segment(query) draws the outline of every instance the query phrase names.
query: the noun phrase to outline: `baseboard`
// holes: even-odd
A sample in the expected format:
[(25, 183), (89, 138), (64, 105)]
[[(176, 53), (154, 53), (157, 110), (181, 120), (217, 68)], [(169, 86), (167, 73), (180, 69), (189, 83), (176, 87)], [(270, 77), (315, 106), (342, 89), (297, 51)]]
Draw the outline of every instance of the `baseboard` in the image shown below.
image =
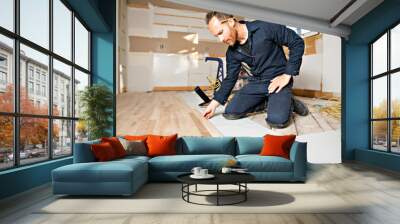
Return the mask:
[(298, 89), (293, 89), (292, 91), (295, 96), (300, 96), (312, 98), (319, 98), (324, 99), (335, 100), (340, 101), (340, 95), (339, 93), (329, 92), (325, 92), (317, 90)]

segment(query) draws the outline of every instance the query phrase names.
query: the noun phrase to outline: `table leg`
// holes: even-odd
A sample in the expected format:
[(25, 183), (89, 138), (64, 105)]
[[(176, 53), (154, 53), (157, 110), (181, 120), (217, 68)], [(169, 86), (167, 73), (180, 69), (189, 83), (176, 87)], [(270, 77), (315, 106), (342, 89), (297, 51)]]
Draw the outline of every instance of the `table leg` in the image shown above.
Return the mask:
[(190, 202), (189, 198), (190, 192), (190, 184), (188, 184), (187, 187), (187, 193), (188, 191), (187, 196), (187, 201)]
[(247, 181), (245, 184), (245, 201), (247, 201), (247, 191), (248, 193), (247, 185)]
[(195, 184), (195, 192), (197, 192), (198, 191), (197, 186), (197, 184)]
[(182, 182), (181, 189), (182, 199), (184, 199), (184, 185)]
[(219, 206), (219, 184), (217, 184), (217, 206)]

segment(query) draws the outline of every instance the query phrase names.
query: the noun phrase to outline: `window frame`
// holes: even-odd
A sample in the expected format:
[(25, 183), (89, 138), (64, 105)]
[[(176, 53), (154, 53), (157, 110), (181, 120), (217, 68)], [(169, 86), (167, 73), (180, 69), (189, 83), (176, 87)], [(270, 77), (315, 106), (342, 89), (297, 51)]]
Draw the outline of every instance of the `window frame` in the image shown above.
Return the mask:
[[(91, 43), (92, 31), (82, 19), (65, 0), (59, 0), (71, 13), (70, 24), (71, 22), (71, 58), (67, 59), (53, 51), (53, 33), (54, 31), (53, 26), (54, 22), (53, 11), (53, 0), (48, 0), (49, 4), (49, 45), (48, 49), (27, 39), (20, 35), (20, 0), (13, 0), (14, 19), (14, 30), (12, 31), (0, 26), (0, 35), (13, 39), (12, 69), (11, 69), (14, 81), (14, 91), (13, 95), (14, 108), (13, 112), (4, 112), (0, 111), (0, 116), (11, 116), (13, 119), (13, 144), (14, 164), (10, 167), (0, 168), (0, 172), (34, 164), (41, 163), (51, 160), (73, 156), (75, 139), (75, 126), (80, 117), (75, 117), (75, 108), (72, 107), (70, 116), (59, 116), (53, 115), (53, 59), (72, 67), (71, 68), (71, 85), (72, 100), (71, 104), (74, 105), (75, 101), (75, 90), (74, 86), (75, 78), (75, 68), (89, 76), (89, 81), (88, 86), (92, 86), (91, 55)], [(48, 152), (48, 157), (40, 161), (31, 163), (21, 164), (20, 157), (20, 119), (25, 117), (30, 118), (43, 118), (47, 119), (48, 125), (48, 130), (47, 143), (53, 143), (53, 121), (62, 120), (71, 121), (72, 128), (71, 137), (71, 154), (60, 156), (53, 156), (54, 150), (53, 144), (48, 144), (47, 148)], [(48, 66), (47, 83), (45, 88), (48, 93), (44, 93), (48, 96), (48, 105), (49, 109), (47, 115), (21, 113), (20, 110), (20, 69), (21, 60), (20, 51), (20, 45), (22, 44), (48, 56), (49, 60)], [(75, 63), (75, 27), (74, 23), (76, 17), (88, 32), (88, 70)], [(32, 80), (34, 84), (42, 82), (41, 76), (42, 72), (39, 73), (39, 80), (36, 81), (36, 71), (35, 66), (33, 72), (33, 79), (30, 79), (30, 75), (28, 71), (30, 65), (27, 63), (26, 81)]]
[[(4, 61), (4, 65), (0, 64), (0, 85), (5, 85), (3, 86), (7, 87), (7, 82), (8, 76), (7, 72), (8, 68), (8, 63), (9, 59), (8, 59), (7, 55), (5, 55), (1, 53), (0, 54), (0, 58), (1, 58), (5, 59), (1, 61)], [(3, 78), (3, 74), (4, 76), (4, 81)]]
[[(399, 25), (400, 25), (400, 21), (397, 21), (380, 34), (368, 44), (369, 50), (369, 113), (369, 150), (384, 152), (394, 154), (400, 154), (400, 152), (392, 152), (392, 121), (396, 121), (400, 120), (400, 117), (392, 117), (392, 105), (391, 93), (392, 89), (391, 86), (391, 82), (392, 76), (400, 72), (400, 67), (391, 69), (391, 33), (392, 29)], [(373, 82), (374, 80), (382, 77), (386, 77), (387, 94), (387, 103), (386, 107), (387, 113), (385, 118), (373, 118)], [(373, 72), (373, 44), (386, 34), (387, 36), (387, 60), (386, 71), (382, 73), (374, 75)], [(387, 130), (386, 147), (386, 151), (381, 150), (374, 148), (373, 123), (376, 121), (386, 121)]]

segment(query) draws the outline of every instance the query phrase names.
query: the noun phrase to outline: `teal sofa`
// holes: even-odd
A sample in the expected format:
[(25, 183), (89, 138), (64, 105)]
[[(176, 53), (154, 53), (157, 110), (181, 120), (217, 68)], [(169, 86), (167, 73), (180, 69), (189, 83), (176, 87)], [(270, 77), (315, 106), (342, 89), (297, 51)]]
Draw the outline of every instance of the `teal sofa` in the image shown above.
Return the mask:
[(99, 142), (95, 141), (75, 144), (74, 157), (74, 163), (52, 170), (52, 185), (54, 194), (81, 195), (132, 195), (142, 186), (148, 182), (176, 181), (176, 177), (181, 174), (190, 172), (193, 167), (199, 166), (208, 169), (212, 172), (219, 172), (228, 160), (236, 160), (240, 167), (247, 168), (250, 173), (254, 175), (257, 182), (305, 182), (307, 165), (307, 143), (296, 142), (291, 146), (290, 159), (273, 156), (259, 156), (263, 143), (263, 137), (196, 137), (187, 136), (178, 138), (176, 146), (177, 155), (152, 157), (140, 156), (129, 156), (116, 160), (104, 162), (96, 162), (89, 145)]

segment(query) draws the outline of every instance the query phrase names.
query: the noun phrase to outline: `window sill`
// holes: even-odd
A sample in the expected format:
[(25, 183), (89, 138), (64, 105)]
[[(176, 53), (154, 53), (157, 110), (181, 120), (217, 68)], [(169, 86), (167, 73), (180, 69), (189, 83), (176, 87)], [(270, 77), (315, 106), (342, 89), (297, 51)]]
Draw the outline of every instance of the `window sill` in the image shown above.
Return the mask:
[(33, 164), (21, 166), (21, 167), (12, 168), (2, 171), (0, 171), (0, 176), (8, 174), (25, 170), (33, 168), (38, 167), (45, 165), (48, 165), (54, 163), (60, 162), (71, 159), (74, 157), (72, 156), (67, 156), (69, 157), (64, 157), (62, 158), (45, 161)]

